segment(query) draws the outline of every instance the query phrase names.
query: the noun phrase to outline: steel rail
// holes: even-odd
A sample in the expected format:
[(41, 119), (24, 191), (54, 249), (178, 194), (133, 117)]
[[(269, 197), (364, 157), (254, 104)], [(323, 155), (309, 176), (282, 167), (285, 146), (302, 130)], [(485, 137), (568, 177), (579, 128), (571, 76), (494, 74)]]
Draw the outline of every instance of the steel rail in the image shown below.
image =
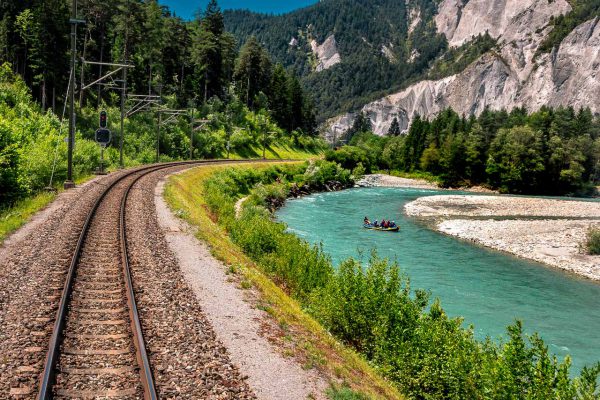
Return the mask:
[(60, 352), (60, 346), (63, 340), (63, 332), (73, 287), (75, 274), (83, 245), (93, 219), (100, 205), (110, 191), (114, 189), (119, 183), (135, 174), (142, 172), (128, 187), (122, 199), (120, 220), (122, 260), (128, 264), (123, 266), (125, 271), (126, 289), (136, 348), (136, 356), (142, 370), (142, 384), (144, 388), (146, 399), (157, 399), (150, 367), (147, 355), (135, 302), (128, 262), (124, 214), (124, 209), (128, 195), (132, 186), (143, 177), (151, 173), (167, 168), (186, 165), (221, 164), (240, 164), (259, 161), (257, 160), (199, 160), (157, 164), (136, 169), (124, 174), (108, 185), (98, 198), (88, 214), (80, 234), (71, 262), (60, 301), (45, 363), (37, 399), (42, 400), (49, 400), (54, 398), (53, 389), (56, 376), (56, 365)]
[(125, 279), (126, 293), (130, 318), (131, 327), (134, 339), (134, 343), (136, 350), (136, 356), (140, 370), (141, 379), (144, 390), (144, 398), (147, 400), (157, 400), (157, 396), (152, 372), (145, 345), (144, 338), (135, 297), (131, 275), (127, 245), (126, 228), (126, 205), (131, 189), (145, 174), (141, 174), (128, 186), (123, 196), (121, 201), (119, 223), (122, 264)]

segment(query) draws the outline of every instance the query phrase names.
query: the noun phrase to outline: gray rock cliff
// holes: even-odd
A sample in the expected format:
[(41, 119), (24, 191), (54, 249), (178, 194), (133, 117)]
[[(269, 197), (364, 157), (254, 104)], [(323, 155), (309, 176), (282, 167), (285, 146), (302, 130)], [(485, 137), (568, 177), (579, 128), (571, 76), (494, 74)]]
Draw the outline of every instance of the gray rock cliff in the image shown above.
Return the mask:
[(315, 39), (310, 42), (313, 53), (314, 53), (317, 58), (318, 62), (316, 69), (317, 72), (328, 69), (337, 64), (341, 62), (341, 57), (338, 51), (337, 46), (336, 40), (334, 35), (330, 35), (320, 46)]
[[(460, 113), (467, 115), (477, 115), (487, 107), (494, 109), (510, 109), (523, 106), (532, 112), (544, 105), (557, 106), (590, 107), (593, 112), (600, 112), (600, 82), (598, 78), (600, 67), (600, 24), (598, 19), (589, 20), (576, 28), (563, 41), (554, 53), (535, 56), (536, 50), (550, 31), (549, 22), (551, 17), (571, 11), (567, 0), (443, 0), (439, 6), (436, 22), (438, 31), (445, 34), (451, 46), (458, 46), (470, 40), (474, 36), (487, 32), (498, 40), (499, 48), (484, 55), (460, 73), (437, 81), (422, 81), (402, 91), (365, 105), (362, 110), (370, 118), (376, 134), (386, 135), (393, 118), (397, 117), (403, 130), (407, 130), (415, 113), (430, 118), (448, 106)], [(333, 126), (339, 133), (351, 127), (354, 115), (347, 114), (329, 121), (326, 136), (332, 137)]]

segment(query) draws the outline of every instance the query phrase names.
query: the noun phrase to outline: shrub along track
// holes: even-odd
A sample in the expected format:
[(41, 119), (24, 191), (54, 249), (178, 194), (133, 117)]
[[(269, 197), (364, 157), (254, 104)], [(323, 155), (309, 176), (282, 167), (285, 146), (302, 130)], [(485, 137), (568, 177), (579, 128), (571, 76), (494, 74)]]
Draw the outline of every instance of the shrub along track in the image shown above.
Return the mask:
[[(5, 289), (0, 294), (0, 344), (3, 348), (0, 363), (0, 397), (34, 398), (39, 388), (41, 397), (59, 396), (83, 398), (104, 395), (120, 398), (153, 398), (153, 374), (159, 397), (197, 398), (204, 397), (249, 398), (253, 396), (213, 333), (179, 274), (176, 263), (168, 262), (172, 258), (164, 249), (164, 239), (150, 226), (143, 227), (144, 220), (156, 221), (151, 214), (137, 214), (138, 205), (153, 201), (154, 176), (183, 169), (190, 165), (172, 164), (118, 173), (82, 190), (41, 228), (17, 245), (0, 264), (0, 281)], [(128, 287), (129, 277), (127, 254), (131, 259), (133, 278), (145, 282), (136, 282), (135, 289)], [(152, 371), (146, 357), (143, 336), (148, 338)], [(139, 297), (142, 323), (138, 320), (134, 297)], [(43, 368), (44, 372), (40, 386), (37, 377)], [(45, 350), (49, 347), (48, 357), (44, 360)]]

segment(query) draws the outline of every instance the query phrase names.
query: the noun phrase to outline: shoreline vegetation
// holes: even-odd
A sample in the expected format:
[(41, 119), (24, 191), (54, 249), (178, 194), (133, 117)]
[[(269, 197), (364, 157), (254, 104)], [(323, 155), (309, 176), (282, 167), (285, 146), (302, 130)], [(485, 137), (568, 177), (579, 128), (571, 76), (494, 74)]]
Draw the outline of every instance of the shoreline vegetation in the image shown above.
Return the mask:
[[(178, 216), (197, 228), (196, 237), (209, 245), (212, 255), (229, 267), (228, 273), (238, 275), (243, 287), (255, 287), (262, 294), (257, 307), (268, 313), (278, 324), (282, 332), (280, 339), (276, 344), (283, 348), (284, 354), (300, 359), (304, 367), (308, 369), (315, 368), (327, 377), (332, 384), (328, 397), (333, 400), (355, 399), (359, 400), (374, 399), (400, 399), (404, 398), (393, 385), (381, 377), (373, 367), (349, 348), (343, 346), (328, 333), (319, 323), (306, 312), (300, 303), (289, 295), (289, 288), (268, 274), (235, 243), (230, 233), (222, 226), (223, 216), (213, 211), (214, 198), (206, 185), (212, 186), (215, 182), (209, 183), (215, 175), (229, 174), (228, 170), (237, 171), (240, 167), (222, 166), (204, 166), (171, 176), (166, 183), (164, 196), (171, 210)], [(264, 175), (272, 170), (272, 165), (266, 165), (259, 162), (244, 167), (258, 175)], [(230, 187), (233, 191), (227, 196), (243, 198), (240, 192), (249, 193), (250, 187), (244, 190), (237, 185), (221, 187), (226, 191)], [(221, 204), (235, 214), (235, 202)], [(279, 165), (289, 165), (291, 169), (299, 163), (283, 163)], [(276, 179), (276, 175), (269, 173), (268, 181)], [(221, 190), (218, 190), (217, 196), (221, 196)]]
[[(68, 124), (35, 102), (31, 90), (21, 76), (13, 72), (10, 65), (0, 63), (0, 188), (0, 244), (13, 232), (28, 221), (33, 214), (42, 209), (54, 198), (54, 194), (46, 193), (45, 189), (50, 185), (58, 191), (67, 174), (67, 146), (64, 140)], [(259, 158), (263, 155), (269, 159), (304, 159), (321, 156), (326, 146), (323, 140), (299, 131), (288, 131), (279, 127), (276, 120), (265, 110), (252, 109), (232, 94), (228, 103), (215, 100), (195, 109), (196, 117), (205, 117), (208, 122), (206, 128), (193, 134), (194, 159), (225, 158), (240, 159)], [(97, 122), (97, 109), (91, 106), (78, 109), (78, 122), (75, 149), (73, 155), (73, 176), (77, 182), (89, 179), (99, 164), (100, 149), (93, 137)], [(130, 167), (156, 162), (155, 133), (155, 121), (151, 115), (139, 114), (125, 120), (125, 127), (128, 137), (124, 145), (124, 167)], [(162, 131), (160, 143), (160, 162), (189, 159), (190, 153), (189, 123), (183, 121), (166, 125)], [(119, 168), (118, 136), (114, 136), (112, 144), (105, 151), (105, 168), (110, 171)], [(105, 109), (110, 117), (108, 127), (115, 132), (119, 131), (118, 119), (119, 109), (113, 105), (104, 103), (100, 106)], [(177, 108), (172, 101), (169, 106)]]
[[(181, 191), (193, 187), (196, 194), (187, 204), (172, 201), (172, 207), (182, 215), (205, 214), (199, 238), (208, 240), (217, 256), (225, 251), (244, 253), (246, 262), (275, 284), (302, 309), (301, 314), (314, 322), (313, 328), (320, 332), (324, 329), (338, 341), (357, 352), (398, 389), (410, 398), (504, 398), (528, 396), (534, 398), (591, 398), (598, 395), (596, 382), (600, 373), (600, 364), (584, 369), (579, 377), (570, 378), (570, 358), (560, 361), (549, 353), (548, 347), (538, 335), (526, 336), (519, 320), (507, 328), (507, 342), (477, 341), (473, 336), (473, 328), (464, 329), (460, 318), (452, 319), (447, 316), (438, 300), (431, 300), (426, 292), (411, 288), (409, 278), (401, 272), (400, 266), (374, 254), (367, 260), (348, 259), (336, 269), (320, 246), (312, 246), (286, 230), (285, 225), (274, 221), (270, 212), (294, 190), (302, 191), (303, 186), (325, 189), (324, 183), (336, 181), (343, 184), (352, 180), (351, 172), (331, 162), (317, 161), (309, 164), (296, 164), (256, 169), (240, 167), (185, 174), (173, 179), (168, 197), (179, 196)], [(226, 246), (217, 248), (210, 231), (226, 235)], [(343, 381), (353, 389), (372, 395), (372, 390), (362, 391), (367, 382)], [(325, 358), (321, 367), (327, 370), (329, 359)], [(236, 202), (246, 197), (239, 206), (236, 218)], [(345, 376), (356, 377), (355, 372), (348, 371)], [(248, 266), (241, 269), (248, 273)]]

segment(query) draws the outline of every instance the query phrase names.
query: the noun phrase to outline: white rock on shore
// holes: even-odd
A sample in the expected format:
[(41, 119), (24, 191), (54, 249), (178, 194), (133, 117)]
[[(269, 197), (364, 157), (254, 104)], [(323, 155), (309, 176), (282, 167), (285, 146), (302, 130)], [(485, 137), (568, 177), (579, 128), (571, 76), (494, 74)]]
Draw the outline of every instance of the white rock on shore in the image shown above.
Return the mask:
[(407, 187), (421, 189), (440, 189), (436, 184), (420, 179), (413, 179), (397, 177), (383, 174), (373, 174), (371, 175), (365, 175), (363, 178), (356, 182), (356, 187)]
[[(480, 244), (497, 250), (504, 251), (523, 258), (540, 262), (600, 282), (600, 256), (592, 256), (583, 253), (582, 246), (586, 239), (587, 232), (590, 226), (600, 226), (600, 203), (596, 202), (575, 201), (503, 196), (462, 196), (450, 195), (420, 198), (405, 205), (405, 212), (409, 215), (435, 221), (435, 228), (441, 232)], [(486, 216), (495, 218), (483, 220)]]
[(423, 197), (405, 205), (405, 210), (408, 215), (424, 217), (447, 216), (502, 216), (547, 217), (600, 218), (600, 202), (550, 199), (507, 196), (481, 196), (459, 195), (438, 195), (440, 196)]

